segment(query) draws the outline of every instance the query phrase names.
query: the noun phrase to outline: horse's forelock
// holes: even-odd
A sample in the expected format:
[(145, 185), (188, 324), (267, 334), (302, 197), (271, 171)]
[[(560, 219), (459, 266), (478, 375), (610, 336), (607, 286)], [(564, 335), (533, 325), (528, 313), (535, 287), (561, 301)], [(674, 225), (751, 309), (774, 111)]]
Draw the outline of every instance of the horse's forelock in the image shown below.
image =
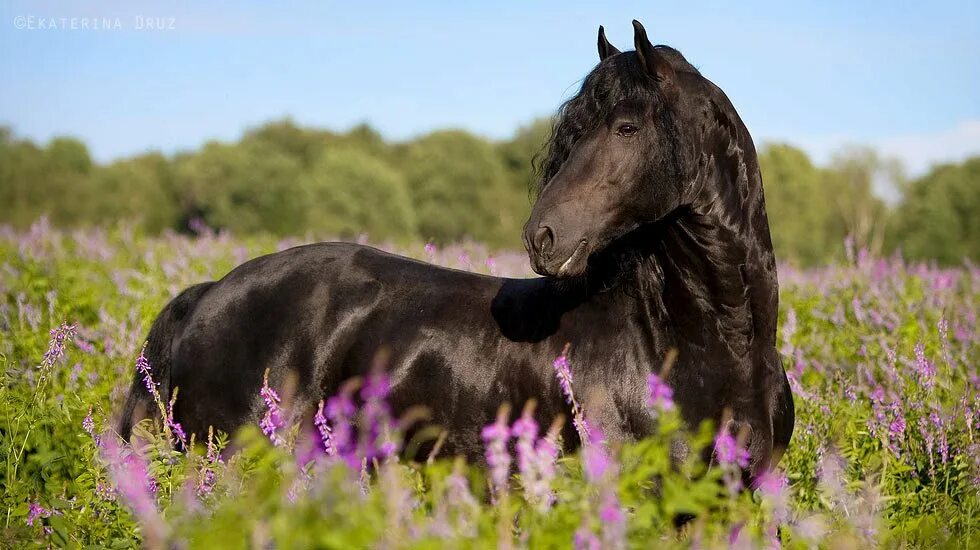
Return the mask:
[[(543, 148), (533, 159), (533, 167), (538, 176), (533, 185), (534, 194), (539, 194), (548, 182), (558, 171), (569, 155), (574, 144), (583, 134), (603, 121), (617, 104), (623, 101), (636, 100), (644, 102), (657, 101), (662, 99), (657, 88), (637, 61), (635, 52), (626, 52), (608, 58), (599, 63), (585, 78), (579, 92), (560, 106), (553, 120), (551, 135)], [(677, 64), (679, 70), (697, 72), (680, 54), (671, 48), (656, 46), (669, 50), (671, 62)]]

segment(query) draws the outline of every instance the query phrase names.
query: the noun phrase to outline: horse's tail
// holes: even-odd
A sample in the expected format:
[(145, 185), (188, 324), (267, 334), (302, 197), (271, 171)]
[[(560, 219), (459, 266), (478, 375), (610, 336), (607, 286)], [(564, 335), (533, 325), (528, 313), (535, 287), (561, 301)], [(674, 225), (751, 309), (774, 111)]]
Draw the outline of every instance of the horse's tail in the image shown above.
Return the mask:
[[(161, 400), (166, 404), (170, 398), (170, 375), (172, 363), (172, 352), (176, 339), (182, 331), (184, 318), (194, 309), (200, 297), (215, 283), (209, 282), (189, 287), (167, 304), (155, 320), (148, 334), (143, 354), (148, 365), (153, 380), (157, 385)], [(144, 382), (144, 374), (136, 369), (130, 391), (119, 420), (118, 433), (126, 442), (130, 439), (133, 426), (145, 419), (152, 417), (158, 409), (150, 392)]]

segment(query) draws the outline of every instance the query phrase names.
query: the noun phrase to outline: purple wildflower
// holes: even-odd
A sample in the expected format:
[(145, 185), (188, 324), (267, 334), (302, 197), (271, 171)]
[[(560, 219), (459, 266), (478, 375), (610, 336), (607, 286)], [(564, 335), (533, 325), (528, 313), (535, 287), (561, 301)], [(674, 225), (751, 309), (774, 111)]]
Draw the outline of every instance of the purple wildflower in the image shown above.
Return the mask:
[(968, 431), (968, 435), (971, 442), (973, 441), (973, 428), (975, 420), (975, 415), (980, 413), (980, 410), (976, 413), (972, 410), (969, 404), (966, 404), (966, 400), (965, 395), (963, 399), (964, 405), (964, 418)]
[(665, 411), (673, 410), (674, 405), (672, 388), (668, 385), (655, 373), (649, 373), (647, 383), (648, 389), (647, 406), (654, 410)]
[(556, 472), (556, 463), (559, 451), (556, 441), (558, 436), (558, 428), (556, 427), (545, 436), (539, 439), (535, 448), (537, 477), (529, 492), (541, 511), (548, 508), (554, 503), (555, 497), (551, 489), (551, 484)]
[(892, 409), (893, 414), (893, 418), (888, 426), (889, 444), (894, 454), (898, 456), (899, 452), (896, 444), (902, 440), (907, 424), (905, 419), (901, 411), (896, 404)]
[(146, 345), (144, 344), (136, 361), (136, 369), (144, 376), (143, 381), (145, 386), (150, 394), (154, 397), (156, 401), (160, 402), (160, 397), (157, 386), (152, 377), (151, 367), (145, 356)]
[(916, 358), (915, 364), (915, 368), (921, 382), (925, 388), (930, 389), (934, 388), (936, 371), (934, 365), (925, 357), (924, 344), (920, 341), (915, 345), (914, 350)]
[(31, 502), (29, 505), (29, 512), (25, 523), (29, 526), (33, 526), (36, 519), (41, 518), (48, 518), (53, 513), (36, 502)]
[(602, 538), (603, 548), (626, 548), (626, 515), (614, 490), (610, 487), (603, 496), (602, 503), (599, 510), (599, 516), (602, 526)]
[(144, 385), (153, 398), (159, 410), (163, 423), (164, 428), (169, 437), (175, 437), (186, 449), (186, 436), (180, 424), (174, 421), (173, 413), (173, 409), (177, 396), (177, 392), (175, 391), (169, 403), (165, 404), (158, 389), (157, 385), (152, 376), (152, 368), (145, 355), (146, 344), (145, 342), (136, 361), (136, 368), (139, 373), (143, 375), (143, 379)]
[(391, 411), (386, 400), (390, 390), (390, 381), (384, 373), (378, 369), (368, 377), (361, 391), (361, 396), (364, 402), (363, 411), (363, 424), (361, 432), (361, 456), (371, 460), (375, 458), (388, 459), (396, 456), (398, 449), (396, 438), (392, 435), (393, 427)]
[(933, 433), (929, 426), (925, 417), (919, 417), (918, 424), (919, 432), (923, 439), (929, 459), (930, 465), (930, 474), (932, 474), (934, 470), (934, 458), (933, 454), (935, 443), (935, 438)]
[(590, 444), (582, 449), (583, 459), (583, 467), (586, 475), (586, 479), (592, 483), (599, 483), (604, 479), (607, 473), (611, 471), (614, 465), (606, 447), (603, 432), (597, 428), (592, 431)]
[(64, 323), (57, 328), (51, 329), (48, 349), (44, 354), (40, 368), (51, 368), (58, 360), (64, 356), (67, 342), (73, 341), (77, 332), (77, 324), (70, 324)]
[(776, 471), (766, 471), (756, 480), (755, 487), (760, 492), (763, 502), (767, 505), (770, 515), (764, 528), (764, 532), (768, 543), (768, 548), (781, 548), (778, 532), (779, 526), (788, 522), (790, 518), (789, 497), (787, 490), (787, 481), (785, 475)]
[(558, 432), (558, 425), (552, 427), (546, 436), (538, 439), (539, 428), (532, 415), (534, 406), (529, 403), (520, 417), (514, 423), (511, 429), (511, 434), (517, 441), (515, 446), (519, 471), (526, 500), (543, 513), (553, 504), (554, 496), (551, 490), (551, 482), (555, 473), (555, 462), (557, 458), (558, 448), (555, 442)]
[(780, 350), (781, 353), (787, 356), (793, 356), (794, 347), (792, 339), (797, 330), (797, 314), (793, 308), (788, 308), (785, 321), (782, 328), (783, 328), (782, 333), (783, 344)]
[(538, 434), (539, 428), (531, 413), (533, 406), (527, 406), (522, 414), (514, 423), (511, 429), (511, 436), (517, 439), (515, 447), (519, 469), (522, 475), (531, 474), (534, 468), (535, 456), (535, 449), (534, 445)]
[(330, 457), (338, 456), (338, 452), (334, 442), (332, 432), (328, 422), (324, 414), (324, 403), (321, 399), (319, 403), (317, 412), (314, 417), (314, 424), (319, 432), (324, 453)]
[(589, 426), (585, 419), (583, 410), (575, 398), (572, 386), (573, 380), (569, 362), (567, 356), (570, 344), (566, 344), (561, 354), (554, 360), (553, 365), (561, 390), (565, 397), (566, 401), (572, 408), (573, 425), (575, 428), (583, 445), (587, 445), (590, 440), (590, 431)]
[(175, 390), (170, 400), (167, 410), (165, 421), (173, 434), (181, 444), (183, 448), (187, 449), (187, 439), (186, 434), (181, 425), (181, 424), (175, 421), (173, 409), (177, 398), (177, 391)]
[(260, 390), (260, 394), (264, 401), (266, 406), (266, 411), (263, 418), (260, 422), (260, 426), (264, 434), (270, 438), (275, 446), (281, 446), (285, 444), (285, 441), (277, 432), (284, 424), (280, 407), (281, 400), (277, 392), (268, 385), (268, 378), (269, 370), (266, 369), (263, 379), (263, 385)]
[(82, 365), (80, 362), (73, 365), (69, 378), (69, 386), (75, 386), (79, 377), (82, 372)]
[(931, 423), (935, 426), (936, 430), (939, 435), (938, 442), (938, 450), (940, 455), (941, 463), (945, 465), (949, 458), (949, 447), (947, 439), (947, 432), (942, 418), (936, 411), (932, 411), (929, 416)]
[(100, 480), (96, 482), (95, 493), (98, 498), (107, 502), (115, 501), (116, 495), (115, 489), (111, 485)]
[(352, 421), (356, 408), (351, 395), (357, 386), (352, 382), (348, 382), (342, 386), (338, 394), (329, 398), (326, 403), (325, 410), (326, 416), (329, 420), (332, 430), (332, 440), (338, 455), (354, 470), (360, 467), (361, 462), (356, 453)]
[[(162, 520), (158, 511), (154, 495), (157, 489), (156, 481), (149, 473), (146, 464), (142, 458), (135, 454), (126, 454), (118, 447), (113, 439), (109, 437), (105, 449), (105, 456), (108, 463), (109, 471), (119, 495), (130, 508), (139, 522), (143, 526), (148, 539), (158, 541), (162, 540), (166, 530), (166, 525)], [(148, 542), (151, 547), (155, 545)]]
[(938, 321), (937, 325), (940, 337), (941, 345), (943, 354), (943, 358), (948, 367), (952, 367), (952, 362), (949, 350), (949, 325), (948, 321), (944, 316)]
[(865, 312), (859, 297), (855, 295), (852, 300), (851, 304), (853, 313), (855, 318), (859, 323), (863, 324), (865, 321)]
[(575, 403), (572, 387), (572, 375), (569, 368), (569, 363), (565, 351), (553, 361), (553, 366), (562, 391), (565, 396), (566, 400), (570, 405)]
[(479, 512), (479, 505), (469, 488), (467, 479), (462, 473), (459, 467), (447, 479), (447, 503), (458, 510), (457, 519), (457, 531), (464, 535), (475, 535), (475, 518)]
[(750, 457), (748, 450), (741, 447), (736, 439), (729, 431), (727, 427), (719, 431), (715, 439), (715, 456), (719, 463), (723, 465), (734, 465), (743, 468), (748, 468)]
[(94, 432), (95, 428), (94, 421), (92, 417), (92, 408), (90, 405), (88, 412), (86, 416), (82, 422), (82, 427), (89, 435), (94, 437)]
[[(591, 442), (582, 449), (584, 473), (587, 481), (598, 490), (598, 502), (592, 504), (598, 508), (598, 516), (601, 526), (601, 548), (625, 548), (626, 517), (616, 492), (618, 465), (609, 451), (602, 431), (596, 427), (590, 434)], [(589, 525), (590, 518), (586, 515), (578, 532), (591, 533)]]
[(512, 460), (507, 447), (511, 433), (506, 421), (508, 411), (508, 407), (502, 407), (495, 422), (485, 426), (481, 432), (481, 436), (485, 444), (485, 455), (490, 472), (491, 482), (495, 499), (506, 493), (509, 470)]
[(584, 526), (577, 530), (574, 536), (574, 546), (575, 550), (600, 550), (602, 547), (598, 537), (588, 527)]
[(216, 483), (216, 478), (215, 467), (221, 460), (214, 438), (213, 428), (209, 426), (207, 446), (207, 451), (204, 464), (201, 470), (196, 489), (197, 496), (202, 498), (211, 494)]
[(101, 440), (101, 436), (96, 433), (95, 428), (95, 424), (92, 415), (92, 407), (90, 406), (87, 414), (83, 420), (82, 423), (83, 430), (93, 439), (96, 445), (101, 447), (102, 443)]

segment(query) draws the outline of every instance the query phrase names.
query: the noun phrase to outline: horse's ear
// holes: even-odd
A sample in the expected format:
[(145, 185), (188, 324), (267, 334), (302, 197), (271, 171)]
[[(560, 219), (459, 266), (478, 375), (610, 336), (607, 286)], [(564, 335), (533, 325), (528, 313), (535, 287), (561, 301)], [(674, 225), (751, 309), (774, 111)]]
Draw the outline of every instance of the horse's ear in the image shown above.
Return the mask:
[(600, 25), (598, 32), (598, 50), (600, 61), (617, 54), (622, 53), (616, 47), (609, 43), (606, 38), (603, 26)]
[(646, 31), (639, 21), (633, 19), (635, 49), (638, 57), (641, 64), (657, 81), (669, 86), (674, 84), (674, 71), (668, 60), (656, 50), (649, 40)]

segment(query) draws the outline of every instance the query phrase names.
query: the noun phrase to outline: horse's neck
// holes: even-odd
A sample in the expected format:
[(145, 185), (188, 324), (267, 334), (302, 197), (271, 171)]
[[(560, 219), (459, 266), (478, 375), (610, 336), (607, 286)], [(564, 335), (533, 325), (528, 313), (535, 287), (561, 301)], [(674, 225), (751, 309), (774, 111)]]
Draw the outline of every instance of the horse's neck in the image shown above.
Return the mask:
[(656, 269), (647, 269), (643, 276), (657, 278), (656, 284), (643, 286), (651, 290), (644, 296), (651, 312), (659, 311), (666, 319), (665, 330), (672, 332), (676, 346), (708, 352), (715, 356), (724, 352), (740, 358), (747, 353), (753, 340), (753, 318), (749, 288), (746, 279), (746, 249), (734, 231), (710, 216), (687, 214), (670, 225), (660, 239), (651, 260), (656, 263)]

